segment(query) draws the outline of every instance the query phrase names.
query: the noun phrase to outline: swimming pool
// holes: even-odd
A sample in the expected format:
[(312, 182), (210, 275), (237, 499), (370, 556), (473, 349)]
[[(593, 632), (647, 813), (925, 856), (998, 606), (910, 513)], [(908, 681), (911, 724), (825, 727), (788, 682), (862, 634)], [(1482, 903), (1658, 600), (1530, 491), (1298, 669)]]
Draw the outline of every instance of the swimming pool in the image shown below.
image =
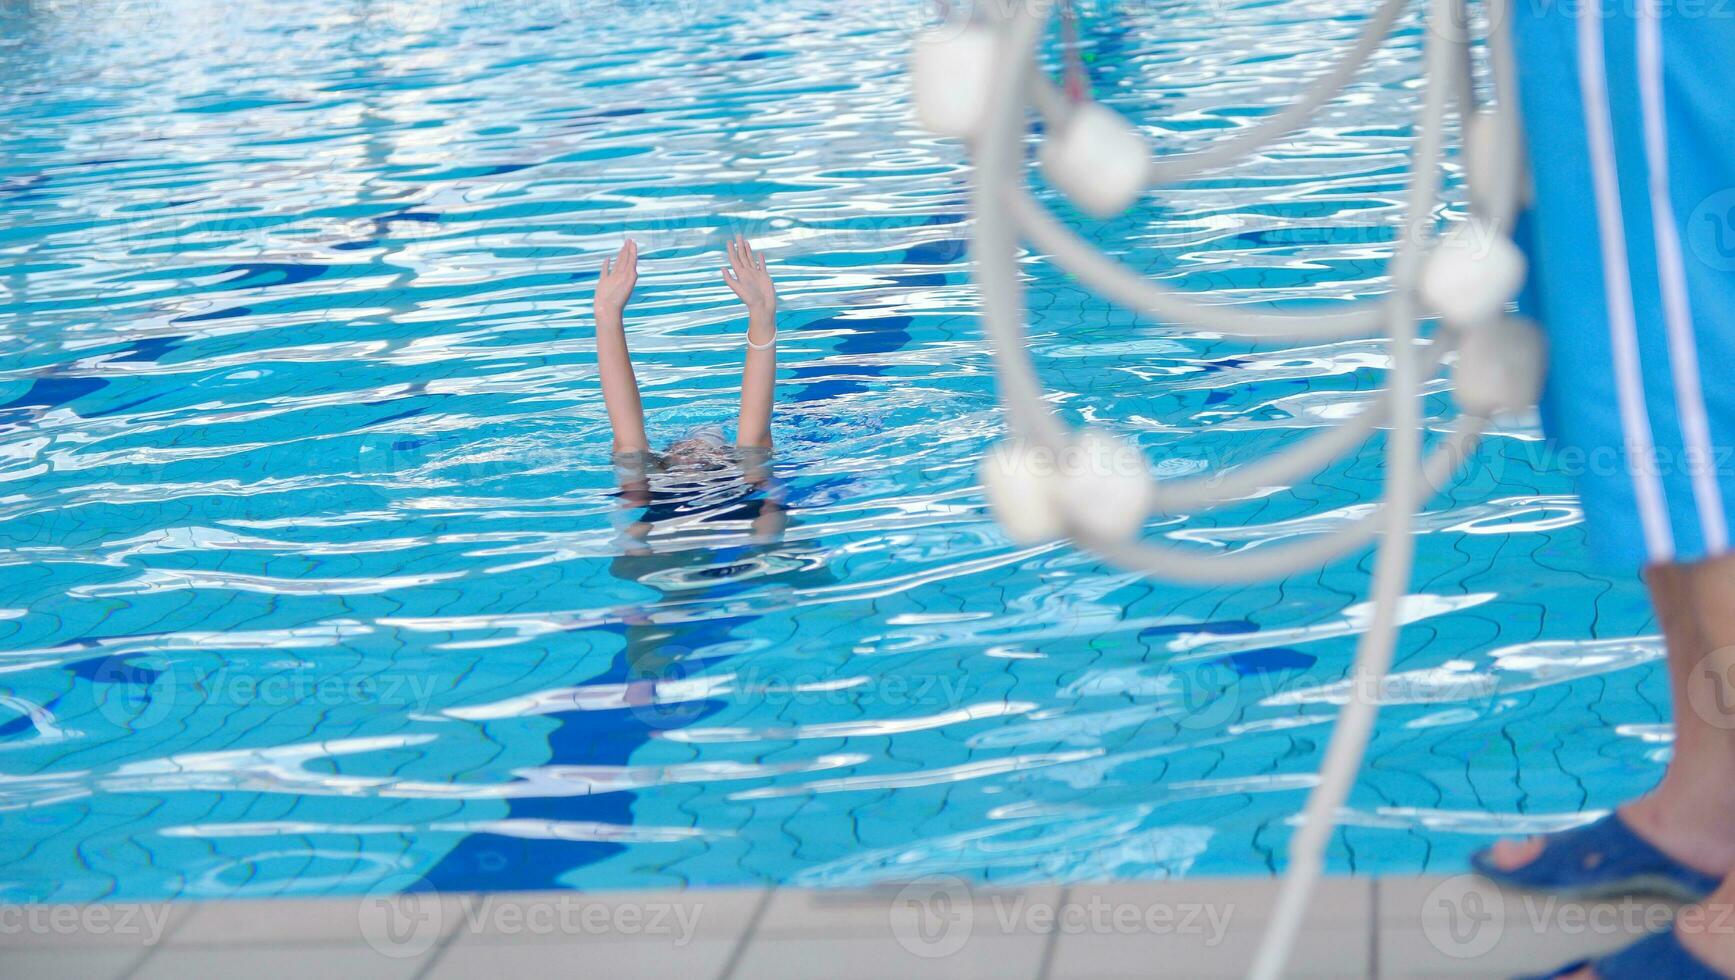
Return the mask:
[[(996, 882), (1271, 872), (1317, 766), (1362, 618), (1368, 556), (1267, 586), (1202, 589), (1139, 580), (1063, 545), (1013, 546), (987, 517), (974, 468), (1000, 425), (965, 256), (967, 175), (959, 147), (924, 135), (910, 117), (902, 71), (917, 5), (685, 4), (303, 2), (231, 9), (206, 0), (0, 5), (0, 545), (0, 897), (9, 900), (255, 896), (416, 889), (602, 888), (742, 884), (858, 885), (943, 871)], [(1648, 786), (1668, 756), (1667, 696), (1641, 587), (1591, 563), (1568, 478), (1527, 419), (1498, 428), (1463, 482), (1427, 509), (1389, 704), (1330, 855), (1337, 871), (1452, 869), (1489, 834), (1559, 826)], [(1122, 219), (1086, 225), (1093, 240), (1153, 276), (1230, 301), (1311, 302), (1377, 294), (1402, 189), (1418, 35), (1413, 23), (1315, 129), (1226, 175), (1159, 194)], [(1263, 350), (1168, 330), (1105, 305), (1033, 258), (1027, 265), (1037, 361), (1068, 412), (1139, 437), (1160, 474), (1244, 461), (1356, 410), (1381, 383), (1383, 359), (1370, 341)], [(776, 465), (792, 520), (777, 541), (752, 540), (732, 509), (699, 497), (640, 554), (624, 546), (587, 314), (595, 267), (629, 233), (645, 256), (628, 324), (654, 441), (733, 417), (743, 324), (716, 271), (721, 240), (741, 230), (767, 250), (784, 294)], [(1125, 3), (1085, 7), (1085, 40), (1097, 92), (1171, 151), (1257, 118), (1321, 68), (1360, 21), (1317, 2)], [(1150, 527), (1203, 550), (1247, 549), (1329, 528), (1377, 496), (1378, 448), (1217, 516)]]

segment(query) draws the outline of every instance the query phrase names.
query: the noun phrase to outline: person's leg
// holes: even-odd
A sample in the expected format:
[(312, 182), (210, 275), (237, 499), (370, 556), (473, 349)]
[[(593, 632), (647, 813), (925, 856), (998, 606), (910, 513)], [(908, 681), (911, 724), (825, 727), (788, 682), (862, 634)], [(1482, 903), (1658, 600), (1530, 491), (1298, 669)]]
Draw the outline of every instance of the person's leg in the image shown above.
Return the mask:
[[(1673, 756), (1663, 779), (1651, 793), (1620, 808), (1621, 816), (1635, 831), (1674, 859), (1708, 874), (1722, 875), (1722, 883), (1710, 896), (1678, 913), (1673, 927), (1680, 945), (1702, 965), (1735, 978), (1735, 556), (1726, 555), (1696, 563), (1655, 565), (1646, 570), (1646, 578), (1668, 647), (1668, 668), (1676, 736)], [(1520, 842), (1501, 842), (1490, 854), (1501, 867), (1515, 867), (1534, 859), (1541, 850), (1542, 837)], [(1565, 975), (1565, 980), (1596, 980), (1598, 973), (1593, 965)]]
[[(1676, 751), (1664, 783), (1679, 773), (1681, 784), (1703, 783), (1696, 791), (1683, 784), (1667, 809), (1673, 822), (1660, 831), (1681, 840), (1692, 839), (1702, 855), (1735, 853), (1735, 556), (1727, 555), (1689, 567), (1686, 577), (1706, 653), (1675, 676)], [(1725, 879), (1717, 891), (1696, 908), (1677, 917), (1676, 929), (1680, 944), (1704, 964), (1728, 976), (1735, 976), (1735, 869), (1735, 859), (1727, 859)], [(1695, 818), (1685, 811), (1693, 805), (1707, 812)], [(1692, 732), (1692, 740), (1684, 745), (1681, 738)]]
[[(1663, 564), (1649, 567), (1645, 576), (1666, 643), (1675, 735), (1672, 758), (1662, 780), (1649, 794), (1620, 807), (1619, 813), (1632, 829), (1670, 857), (1702, 873), (1720, 876), (1735, 870), (1735, 691), (1729, 690), (1729, 651), (1735, 648), (1735, 557), (1725, 557), (1691, 565)], [(1545, 838), (1498, 842), (1490, 851), (1489, 860), (1497, 867), (1513, 870), (1540, 855)]]
[[(1550, 378), (1542, 412), (1549, 433), (1588, 462), (1575, 474), (1593, 549), (1606, 569), (1642, 566), (1665, 640), (1676, 736), (1671, 764), (1653, 791), (1618, 808), (1620, 822), (1682, 868), (1682, 890), (1697, 892), (1735, 868), (1735, 725), (1698, 710), (1717, 701), (1704, 668), (1706, 656), (1735, 639), (1735, 588), (1716, 584), (1731, 577), (1727, 563), (1704, 557), (1727, 551), (1716, 488), (1676, 461), (1688, 460), (1705, 435), (1692, 423), (1708, 417), (1713, 446), (1735, 411), (1697, 365), (1716, 365), (1730, 318), (1716, 315), (1731, 290), (1728, 278), (1702, 280), (1681, 239), (1693, 206), (1706, 192), (1680, 193), (1706, 174), (1726, 173), (1735, 139), (1713, 148), (1687, 145), (1706, 119), (1723, 110), (1721, 89), (1696, 87), (1700, 64), (1723, 71), (1724, 25), (1657, 16), (1651, 6), (1517, 5), (1511, 7), (1534, 197), (1525, 228), (1531, 249), (1530, 309), (1550, 332)], [(1592, 881), (1613, 834), (1591, 835), (1579, 854), (1570, 835), (1558, 836), (1566, 862), (1541, 862), (1540, 878), (1559, 878), (1565, 890)], [(1535, 862), (1546, 842), (1535, 840), (1497, 844), (1477, 862), (1506, 872)], [(1657, 58), (1659, 28), (1667, 61), (1678, 69), (1665, 74)]]
[(1735, 700), (1729, 697), (1725, 658), (1735, 637), (1735, 562), (1728, 557), (1687, 565), (1656, 565), (1646, 574), (1669, 647), (1668, 664), (1675, 737), (1671, 762), (1662, 780), (1653, 792), (1621, 808), (1622, 816), (1643, 836), (1673, 858), (1705, 873), (1724, 874), (1735, 868)]

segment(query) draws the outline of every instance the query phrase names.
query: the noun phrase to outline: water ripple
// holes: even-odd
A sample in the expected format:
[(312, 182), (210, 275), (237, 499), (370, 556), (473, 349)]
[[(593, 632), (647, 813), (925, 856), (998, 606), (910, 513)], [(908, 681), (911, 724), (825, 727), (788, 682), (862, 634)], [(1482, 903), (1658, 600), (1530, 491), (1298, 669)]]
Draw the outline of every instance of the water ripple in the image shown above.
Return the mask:
[[(1061, 545), (1010, 543), (985, 513), (976, 462), (1003, 426), (968, 260), (970, 166), (962, 148), (915, 125), (904, 71), (910, 34), (932, 5), (634, 1), (601, 18), (561, 0), (417, 3), (0, 0), (0, 856), (2, 901), (360, 892), (403, 875), (445, 889), (869, 883), (934, 871), (1004, 881), (1267, 872), (1316, 767), (1366, 612), (1367, 555), (1275, 583), (1200, 590), (1141, 580)], [(1455, 868), (1491, 824), (1441, 817), (1492, 809), (1511, 827), (1551, 825), (1643, 790), (1670, 749), (1655, 639), (1639, 582), (1587, 558), (1580, 507), (1527, 416), (1500, 420), (1465, 480), (1425, 508), (1397, 672), (1333, 869)], [(1131, 269), (1214, 303), (1312, 304), (1381, 294), (1403, 196), (1421, 26), (1413, 18), (1308, 130), (1102, 222), (1079, 217), (1032, 173), (1038, 193)], [(1128, 433), (1166, 478), (1239, 465), (1366, 409), (1389, 363), (1377, 341), (1255, 346), (1160, 324), (1097, 300), (1037, 255), (1024, 255), (1032, 353), (1058, 411)], [(1093, 89), (1141, 126), (1158, 154), (1184, 153), (1253, 125), (1331, 64), (1365, 17), (1317, 0), (1196, 3), (1081, 5)], [(744, 320), (717, 270), (724, 239), (752, 236), (781, 284), (777, 451), (768, 469), (622, 484), (610, 455), (590, 311), (598, 263), (630, 234), (643, 255), (627, 329), (655, 443), (737, 417)], [(1293, 486), (1268, 486), (1223, 512), (1153, 522), (1147, 532), (1198, 550), (1237, 551), (1331, 531), (1374, 504), (1382, 471), (1379, 433), (1362, 451)], [(1424, 406), (1433, 433), (1451, 424), (1441, 379)]]

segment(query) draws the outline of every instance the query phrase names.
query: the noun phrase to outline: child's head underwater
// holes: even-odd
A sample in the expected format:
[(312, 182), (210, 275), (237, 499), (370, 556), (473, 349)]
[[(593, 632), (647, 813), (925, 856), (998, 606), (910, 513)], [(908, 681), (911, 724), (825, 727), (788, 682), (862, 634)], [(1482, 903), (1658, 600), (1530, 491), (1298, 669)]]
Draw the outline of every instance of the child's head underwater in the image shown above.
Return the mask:
[(786, 523), (784, 489), (771, 473), (769, 448), (731, 446), (721, 426), (709, 425), (670, 443), (664, 451), (616, 454), (615, 462), (622, 506), (647, 511), (624, 527), (629, 555), (642, 547), (655, 525), (668, 522), (705, 528), (707, 533), (714, 533), (718, 522), (747, 522), (753, 540), (768, 541), (778, 537)]
[(670, 444), (659, 456), (661, 470), (697, 474), (711, 473), (732, 468), (739, 468), (729, 449), (725, 434), (720, 426), (708, 426)]

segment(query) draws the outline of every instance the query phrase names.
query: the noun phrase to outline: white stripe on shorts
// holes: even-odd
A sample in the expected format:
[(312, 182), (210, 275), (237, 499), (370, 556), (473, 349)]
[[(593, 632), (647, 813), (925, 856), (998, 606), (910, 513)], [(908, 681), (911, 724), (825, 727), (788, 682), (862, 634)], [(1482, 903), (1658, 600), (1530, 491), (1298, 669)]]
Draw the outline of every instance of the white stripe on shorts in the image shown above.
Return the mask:
[(1727, 516), (1715, 478), (1709, 429), (1679, 235), (1670, 197), (1661, 36), (1656, 0), (1642, 0), (1637, 13), (1637, 61), (1653, 227), (1672, 372), (1684, 446), (1706, 550), (1713, 553), (1728, 550)]
[(1653, 561), (1670, 561), (1674, 552), (1672, 533), (1655, 462), (1654, 440), (1643, 396), (1643, 384), (1621, 206), (1604, 61), (1601, 5), (1584, 3), (1577, 12), (1577, 64), (1594, 184), (1603, 272), (1618, 401), (1629, 472), (1632, 478), (1648, 556)]

